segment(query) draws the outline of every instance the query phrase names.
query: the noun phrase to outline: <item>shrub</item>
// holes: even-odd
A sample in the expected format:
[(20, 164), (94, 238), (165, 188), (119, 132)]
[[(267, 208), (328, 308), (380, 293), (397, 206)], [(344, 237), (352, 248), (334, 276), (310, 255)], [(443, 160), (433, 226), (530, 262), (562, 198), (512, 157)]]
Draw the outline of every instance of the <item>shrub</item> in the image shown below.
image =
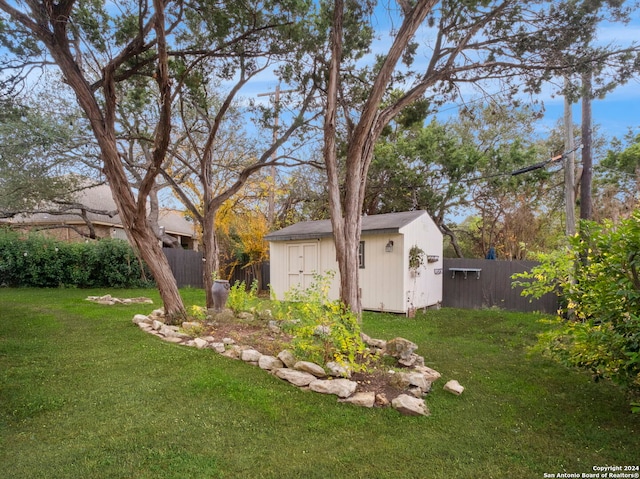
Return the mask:
[(249, 311), (254, 308), (255, 308), (258, 303), (258, 281), (254, 279), (249, 290), (247, 290), (245, 282), (236, 281), (230, 288), (229, 294), (226, 305), (236, 314), (242, 311)]
[(593, 373), (595, 379), (606, 378), (636, 394), (640, 393), (640, 210), (636, 210), (629, 219), (615, 225), (608, 221), (598, 224), (594, 222), (581, 222), (581, 234), (570, 239), (571, 249), (543, 258), (542, 264), (529, 272), (513, 276), (524, 281), (514, 283), (525, 287), (523, 294), (537, 296), (549, 291), (555, 291), (563, 297), (563, 305), (557, 322), (558, 328), (541, 335), (539, 347), (566, 364), (587, 369)]
[(67, 243), (55, 240), (36, 233), (32, 233), (24, 237), (13, 231), (5, 229), (0, 231), (0, 280), (2, 285), (16, 287), (132, 287), (150, 285), (150, 274), (137, 258), (133, 250), (128, 243), (122, 240), (105, 239), (97, 242), (85, 243)]
[(324, 276), (316, 274), (313, 282), (308, 289), (292, 289), (285, 297), (285, 303), (276, 303), (275, 314), (276, 318), (282, 320), (285, 326), (293, 336), (292, 345), (296, 357), (321, 364), (325, 364), (330, 361), (335, 361), (355, 371), (363, 370), (365, 366), (363, 360), (366, 347), (361, 338), (361, 330), (356, 316), (341, 302), (329, 300), (328, 295), (332, 272)]

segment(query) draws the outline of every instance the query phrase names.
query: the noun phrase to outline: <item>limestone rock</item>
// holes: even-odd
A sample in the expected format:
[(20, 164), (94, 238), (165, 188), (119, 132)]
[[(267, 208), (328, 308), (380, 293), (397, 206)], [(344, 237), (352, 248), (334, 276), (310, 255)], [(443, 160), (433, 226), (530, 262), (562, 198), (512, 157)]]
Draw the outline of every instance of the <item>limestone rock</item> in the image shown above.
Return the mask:
[(255, 362), (257, 363), (262, 355), (263, 354), (258, 351), (253, 349), (246, 349), (241, 352), (241, 359), (246, 362)]
[(434, 382), (441, 377), (441, 374), (437, 371), (426, 366), (417, 366), (413, 369), (420, 372), (424, 375), (426, 380), (430, 382)]
[(449, 380), (444, 386), (444, 390), (452, 393), (456, 395), (461, 395), (465, 388), (459, 384), (457, 380)]
[(431, 383), (427, 381), (425, 377), (422, 373), (416, 372), (410, 373), (399, 373), (404, 375), (409, 384), (410, 385), (415, 386), (419, 388), (424, 392), (428, 392), (431, 388)]
[(375, 404), (381, 407), (385, 407), (389, 405), (389, 401), (385, 393), (380, 393), (375, 395)]
[(385, 349), (387, 344), (387, 341), (372, 338), (367, 335), (363, 333), (361, 333), (361, 338), (366, 345), (373, 348), (380, 349)]
[(281, 368), (285, 367), (281, 360), (273, 356), (267, 355), (262, 355), (258, 361), (258, 365), (261, 369), (268, 370), (272, 370)]
[(351, 370), (347, 367), (340, 364), (336, 362), (330, 361), (325, 365), (328, 371), (329, 376), (338, 377), (351, 378)]
[(227, 345), (235, 345), (236, 343), (236, 341), (231, 338), (223, 338), (222, 340), (223, 344)]
[(293, 368), (293, 367), (297, 361), (295, 357), (291, 351), (287, 350), (284, 350), (279, 353), (277, 357), (282, 361), (287, 368)]
[(406, 415), (419, 416), (419, 415), (426, 416), (431, 415), (423, 399), (416, 398), (406, 394), (401, 394), (392, 400), (392, 407), (402, 414)]
[(376, 397), (375, 392), (371, 392), (362, 392), (356, 393), (349, 397), (343, 399), (339, 399), (339, 403), (340, 402), (348, 403), (364, 407), (373, 407), (376, 401)]
[(299, 361), (294, 364), (293, 368), (297, 370), (303, 371), (312, 374), (316, 377), (321, 378), (326, 377), (326, 373), (324, 369), (320, 366), (314, 363), (306, 361)]
[(251, 322), (255, 319), (253, 314), (249, 312), (244, 312), (244, 311), (237, 314), (237, 318), (242, 321), (249, 322)]
[(132, 322), (135, 324), (145, 323), (149, 323), (150, 322), (149, 318), (145, 315), (141, 314), (137, 314), (133, 316)]
[(343, 398), (351, 396), (355, 391), (357, 387), (357, 383), (355, 381), (351, 381), (347, 379), (337, 379), (327, 380), (317, 379), (310, 383), (309, 387), (312, 391), (325, 394), (333, 394)]
[(241, 350), (237, 345), (231, 345), (231, 347), (230, 347), (223, 352), (222, 355), (233, 359), (238, 359), (240, 358)]
[(218, 342), (211, 342), (210, 344), (210, 348), (221, 354), (225, 352), (226, 350), (224, 343)]
[(156, 319), (157, 320), (153, 320), (152, 324), (152, 328), (157, 331), (161, 330), (164, 325), (162, 322)]
[(401, 365), (412, 368), (424, 365), (424, 358), (412, 352), (407, 358), (402, 358), (402, 357), (398, 359), (398, 363)]
[(415, 343), (403, 338), (398, 337), (386, 342), (386, 350), (387, 354), (397, 358), (402, 359), (406, 361), (410, 360), (413, 353), (418, 347)]
[(282, 368), (274, 370), (275, 375), (281, 379), (285, 380), (299, 387), (308, 386), (311, 382), (318, 381), (316, 377), (309, 373), (288, 368)]
[(164, 337), (163, 340), (172, 343), (181, 343), (183, 342), (183, 338), (177, 337)]
[(207, 347), (209, 343), (205, 339), (201, 338), (195, 338), (193, 341), (195, 346), (199, 349), (202, 349)]

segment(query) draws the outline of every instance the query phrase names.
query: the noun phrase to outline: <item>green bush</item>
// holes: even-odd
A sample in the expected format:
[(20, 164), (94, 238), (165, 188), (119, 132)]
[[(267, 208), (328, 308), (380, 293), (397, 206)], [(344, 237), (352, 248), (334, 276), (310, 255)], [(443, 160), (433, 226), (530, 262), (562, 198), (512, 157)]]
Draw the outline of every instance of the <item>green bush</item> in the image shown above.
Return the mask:
[(524, 281), (514, 283), (526, 287), (522, 294), (538, 296), (550, 290), (562, 295), (563, 305), (555, 328), (540, 337), (539, 347), (568, 365), (587, 369), (593, 373), (595, 379), (607, 378), (635, 394), (640, 394), (640, 210), (636, 210), (630, 218), (615, 225), (608, 221), (598, 224), (594, 222), (581, 222), (581, 234), (570, 239), (571, 245), (566, 251), (543, 258), (542, 264), (529, 272), (513, 276)]
[(293, 337), (291, 343), (295, 357), (321, 364), (325, 364), (330, 361), (334, 361), (355, 371), (360, 371), (366, 368), (366, 362), (364, 356), (366, 347), (361, 338), (361, 329), (356, 316), (339, 301), (328, 300), (328, 295), (332, 274), (324, 275), (315, 274), (313, 283), (306, 289), (298, 289), (294, 288), (287, 293), (284, 303), (275, 302), (274, 314), (277, 319), (282, 320), (285, 327)]
[(106, 239), (89, 243), (67, 243), (48, 238), (40, 234), (32, 233), (24, 238), (14, 231), (3, 229), (0, 233), (0, 284), (5, 286), (20, 287), (113, 287), (117, 288), (147, 286), (151, 284), (149, 271), (137, 258), (134, 251), (127, 242), (122, 240)]

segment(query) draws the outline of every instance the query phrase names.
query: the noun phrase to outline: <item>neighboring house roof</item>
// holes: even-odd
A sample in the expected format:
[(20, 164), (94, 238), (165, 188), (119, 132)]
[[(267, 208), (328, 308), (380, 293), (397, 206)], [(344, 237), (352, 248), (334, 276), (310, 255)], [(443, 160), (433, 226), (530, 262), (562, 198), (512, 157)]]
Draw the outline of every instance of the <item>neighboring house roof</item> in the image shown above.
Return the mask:
[[(361, 235), (374, 234), (398, 233), (400, 229), (423, 215), (429, 215), (426, 211), (421, 210), (365, 216), (362, 217), (362, 226)], [(330, 220), (320, 220), (318, 221), (308, 221), (298, 223), (268, 234), (264, 237), (268, 241), (285, 241), (311, 239), (332, 236), (332, 228)]]
[[(122, 223), (117, 212), (117, 207), (112, 195), (110, 187), (106, 183), (79, 191), (76, 196), (74, 201), (86, 208), (85, 212), (87, 219), (93, 223), (115, 227), (122, 228)], [(39, 213), (31, 215), (18, 215), (6, 222), (15, 225), (41, 225), (62, 224), (77, 225), (86, 223), (81, 216), (81, 208), (75, 207), (70, 207), (69, 211), (62, 214), (44, 213)], [(180, 211), (165, 209), (160, 209), (158, 222), (160, 226), (164, 226), (166, 234), (177, 234), (183, 236), (195, 237), (195, 227), (193, 222), (189, 222)]]

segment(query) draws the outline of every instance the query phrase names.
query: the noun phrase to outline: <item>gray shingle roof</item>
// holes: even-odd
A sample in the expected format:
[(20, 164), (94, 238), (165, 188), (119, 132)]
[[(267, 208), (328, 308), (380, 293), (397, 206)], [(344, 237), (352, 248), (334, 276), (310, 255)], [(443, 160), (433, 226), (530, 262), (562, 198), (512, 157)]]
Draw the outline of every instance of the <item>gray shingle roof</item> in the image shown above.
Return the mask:
[[(427, 211), (418, 210), (395, 213), (391, 213), (367, 216), (363, 216), (361, 235), (391, 233), (397, 233), (399, 229), (415, 220), (423, 215), (428, 214)], [(332, 236), (332, 228), (330, 220), (320, 220), (318, 221), (311, 221), (301, 222), (271, 233), (265, 236), (266, 241), (283, 241), (312, 239)]]

